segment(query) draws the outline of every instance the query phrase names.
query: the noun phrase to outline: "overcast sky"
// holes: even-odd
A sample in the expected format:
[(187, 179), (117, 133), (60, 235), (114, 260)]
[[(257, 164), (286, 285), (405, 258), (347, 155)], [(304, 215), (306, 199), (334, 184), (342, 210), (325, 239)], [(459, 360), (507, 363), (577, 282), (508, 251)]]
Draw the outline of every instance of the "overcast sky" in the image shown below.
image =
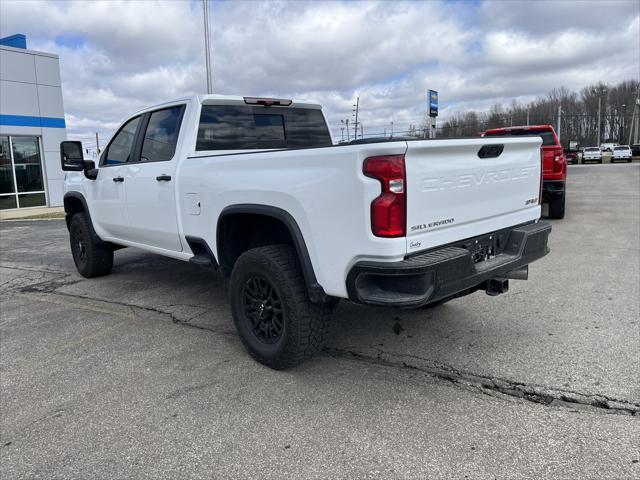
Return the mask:
[[(427, 89), (439, 90), (442, 119), (453, 112), (471, 109), (486, 110), (492, 103), (528, 100), (561, 85), (576, 90), (600, 80), (610, 83), (640, 78), (640, 2), (636, 1), (517, 1), (329, 2), (210, 2), (214, 93), (312, 99), (321, 102), (335, 131), (339, 132), (340, 119), (349, 118), (354, 97), (360, 96), (361, 116), (366, 132), (380, 131), (394, 121), (397, 129), (423, 120)], [(59, 54), (69, 137), (86, 137), (98, 129), (105, 138), (127, 115), (140, 108), (183, 94), (206, 93), (202, 1), (122, 2), (0, 1), (0, 37), (20, 32), (27, 35), (28, 48)]]

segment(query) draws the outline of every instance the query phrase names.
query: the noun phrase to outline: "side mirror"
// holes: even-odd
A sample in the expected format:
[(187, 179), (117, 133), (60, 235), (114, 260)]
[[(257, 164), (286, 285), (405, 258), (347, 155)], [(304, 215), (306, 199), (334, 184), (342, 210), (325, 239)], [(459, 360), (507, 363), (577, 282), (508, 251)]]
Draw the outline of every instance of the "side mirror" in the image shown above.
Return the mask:
[(80, 141), (63, 141), (60, 145), (61, 166), (63, 171), (85, 171), (85, 166), (82, 145)]

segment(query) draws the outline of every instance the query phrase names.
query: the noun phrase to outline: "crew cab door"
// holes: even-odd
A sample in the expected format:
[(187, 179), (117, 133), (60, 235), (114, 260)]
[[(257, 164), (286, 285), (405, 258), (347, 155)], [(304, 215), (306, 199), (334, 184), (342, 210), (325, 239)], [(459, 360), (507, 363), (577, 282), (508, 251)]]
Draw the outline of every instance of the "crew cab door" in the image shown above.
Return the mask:
[(173, 251), (182, 251), (179, 235), (176, 206), (176, 180), (175, 176), (178, 157), (176, 150), (180, 128), (185, 108), (183, 103), (144, 114), (134, 153), (134, 161), (127, 163), (125, 178), (127, 217), (129, 221), (129, 229), (126, 239), (134, 242)]
[(92, 221), (103, 236), (126, 239), (129, 228), (126, 206), (125, 179), (127, 164), (133, 157), (136, 134), (143, 116), (137, 116), (125, 123), (116, 134), (110, 142), (101, 158), (97, 177), (94, 181), (88, 182), (88, 192), (91, 198)]

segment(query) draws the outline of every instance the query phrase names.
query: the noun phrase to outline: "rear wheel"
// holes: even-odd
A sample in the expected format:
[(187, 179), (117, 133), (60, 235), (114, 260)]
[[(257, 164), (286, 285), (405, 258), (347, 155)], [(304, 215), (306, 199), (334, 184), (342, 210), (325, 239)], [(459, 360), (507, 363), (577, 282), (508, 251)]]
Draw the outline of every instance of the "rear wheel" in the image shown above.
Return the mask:
[(113, 262), (113, 250), (110, 244), (102, 241), (95, 233), (85, 213), (78, 213), (72, 216), (70, 224), (70, 245), (74, 262), (79, 273), (83, 276), (89, 278), (108, 274), (111, 271)]
[(321, 348), (336, 302), (328, 302), (320, 304), (311, 303), (307, 297), (306, 286), (295, 251), (290, 245), (273, 245), (251, 249), (240, 256), (234, 265), (230, 283), (230, 300), (235, 326), (245, 347), (251, 356), (259, 362), (273, 369), (285, 369), (299, 364), (311, 356)]
[(564, 218), (565, 212), (565, 194), (564, 192), (560, 195), (554, 195), (550, 197), (549, 204), (549, 218), (554, 219), (560, 219)]

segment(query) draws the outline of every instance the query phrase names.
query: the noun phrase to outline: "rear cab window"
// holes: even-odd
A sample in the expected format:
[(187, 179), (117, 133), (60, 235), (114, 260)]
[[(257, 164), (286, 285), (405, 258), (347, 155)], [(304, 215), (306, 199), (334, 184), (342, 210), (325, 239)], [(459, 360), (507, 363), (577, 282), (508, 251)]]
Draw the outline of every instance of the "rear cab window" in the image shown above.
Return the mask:
[(215, 150), (283, 149), (324, 147), (332, 145), (331, 137), (323, 115), (320, 109), (292, 107), (241, 105), (211, 105), (203, 104), (198, 129), (196, 151)]

